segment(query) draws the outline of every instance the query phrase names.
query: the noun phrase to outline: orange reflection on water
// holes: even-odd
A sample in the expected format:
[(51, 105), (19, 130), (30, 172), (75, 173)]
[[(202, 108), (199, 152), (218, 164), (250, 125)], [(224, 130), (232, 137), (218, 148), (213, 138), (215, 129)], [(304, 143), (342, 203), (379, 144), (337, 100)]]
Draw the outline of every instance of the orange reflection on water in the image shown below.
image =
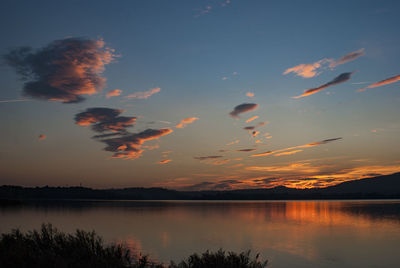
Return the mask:
[(197, 202), (193, 201), (154, 201), (132, 202), (128, 201), (93, 204), (80, 207), (46, 207), (24, 208), (19, 211), (0, 211), (2, 222), (0, 227), (3, 232), (19, 226), (24, 230), (36, 229), (43, 222), (50, 222), (59, 229), (71, 232), (76, 228), (95, 230), (110, 242), (124, 242), (137, 253), (141, 252), (166, 263), (172, 260), (178, 261), (192, 254), (221, 248), (238, 252), (250, 249), (271, 261), (271, 267), (368, 267), (372, 265), (383, 268), (382, 263), (393, 264), (385, 267), (395, 267), (400, 261), (400, 256), (392, 253), (400, 240), (400, 201), (232, 201)]

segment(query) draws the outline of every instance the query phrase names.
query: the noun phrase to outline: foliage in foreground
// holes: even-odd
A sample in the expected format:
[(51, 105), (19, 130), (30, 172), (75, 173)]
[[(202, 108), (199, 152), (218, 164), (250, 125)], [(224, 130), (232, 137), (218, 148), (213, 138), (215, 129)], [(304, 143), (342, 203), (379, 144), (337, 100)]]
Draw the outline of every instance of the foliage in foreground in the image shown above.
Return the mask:
[(32, 231), (24, 233), (17, 229), (7, 234), (2, 234), (0, 240), (0, 267), (8, 268), (9, 267), (17, 268), (22, 267), (30, 268), (34, 267), (81, 268), (95, 267), (98, 268), (162, 268), (166, 267), (171, 268), (261, 268), (266, 267), (267, 262), (261, 262), (258, 255), (252, 260), (250, 256), (250, 251), (237, 254), (233, 252), (225, 252), (221, 250), (214, 252), (207, 251), (201, 255), (194, 254), (177, 264), (172, 262), (168, 265), (151, 262), (147, 256), (133, 256), (128, 248), (122, 245), (118, 244), (105, 245), (102, 240), (94, 231), (90, 232), (79, 230), (73, 235), (60, 232), (50, 224), (42, 226), (40, 231)]

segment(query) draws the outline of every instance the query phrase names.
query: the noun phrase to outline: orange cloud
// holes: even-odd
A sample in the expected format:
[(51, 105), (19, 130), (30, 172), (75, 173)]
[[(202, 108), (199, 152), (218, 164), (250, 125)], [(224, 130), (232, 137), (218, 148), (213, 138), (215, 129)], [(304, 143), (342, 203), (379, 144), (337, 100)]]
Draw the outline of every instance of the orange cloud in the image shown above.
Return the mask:
[(280, 156), (287, 155), (291, 155), (295, 154), (299, 152), (301, 152), (304, 150), (295, 150), (291, 151), (288, 151), (280, 153), (275, 154), (274, 156)]
[(176, 128), (183, 128), (187, 126), (185, 125), (192, 123), (200, 118), (196, 117), (190, 117), (188, 118), (182, 119), (179, 124), (176, 125)]
[(266, 152), (260, 153), (249, 155), (252, 157), (267, 156), (275, 153), (275, 151), (268, 151)]
[(146, 99), (155, 94), (161, 91), (161, 88), (154, 88), (147, 91), (140, 92), (136, 92), (132, 94), (125, 96), (125, 98), (132, 99), (132, 98), (141, 99)]
[(110, 98), (114, 96), (118, 96), (122, 94), (122, 90), (118, 89), (113, 90), (109, 91), (106, 93), (106, 98)]
[(246, 120), (246, 123), (248, 123), (257, 119), (258, 118), (260, 117), (258, 116), (254, 116)]
[(320, 70), (326, 68), (328, 64), (329, 68), (333, 68), (337, 66), (354, 60), (359, 57), (364, 55), (364, 49), (362, 48), (358, 50), (347, 54), (338, 60), (331, 59), (329, 58), (325, 58), (316, 62), (309, 64), (302, 64), (286, 69), (283, 74), (285, 75), (290, 73), (294, 73), (298, 76), (305, 78), (311, 78), (316, 76), (320, 74)]
[[(179, 189), (194, 190), (222, 190), (251, 189), (270, 188), (280, 186), (284, 186), (294, 188), (311, 188), (332, 186), (342, 182), (382, 175), (392, 174), (400, 171), (400, 161), (389, 165), (367, 165), (343, 168), (341, 164), (334, 164), (329, 161), (327, 165), (323, 159), (314, 159), (312, 164), (310, 161), (302, 161), (291, 163), (267, 166), (253, 166), (241, 168), (244, 172), (248, 173), (259, 172), (264, 176), (252, 176), (244, 175), (224, 176), (199, 174), (200, 177), (216, 177), (211, 180), (198, 183), (190, 183), (193, 179), (185, 178), (182, 180), (174, 179), (163, 184), (164, 187)], [(236, 168), (242, 167), (242, 163), (235, 165), (230, 165), (229, 168), (235, 168), (234, 173), (242, 172)], [(350, 162), (346, 161), (346, 166)]]
[(229, 162), (231, 160), (229, 159), (226, 159), (222, 160), (218, 160), (211, 163), (214, 165), (223, 165)]
[(158, 162), (160, 164), (166, 164), (172, 161), (171, 159), (165, 159)]
[(327, 88), (328, 87), (338, 84), (343, 83), (349, 80), (354, 72), (349, 72), (347, 73), (343, 73), (338, 76), (329, 82), (318, 87), (305, 90), (302, 95), (296, 96), (292, 98), (300, 98), (314, 94)]
[(322, 59), (324, 60), (321, 60), (311, 64), (301, 64), (285, 70), (283, 74), (285, 75), (292, 72), (299, 76), (303, 77), (304, 78), (311, 78), (317, 75), (319, 75), (318, 74), (317, 70), (322, 67), (322, 63), (325, 63), (327, 59)]
[(283, 172), (292, 171), (297, 171), (300, 173), (310, 173), (319, 172), (321, 168), (312, 166), (311, 165), (310, 163), (291, 163), (293, 164), (286, 165), (266, 166), (252, 166), (244, 168), (247, 170), (260, 171), (271, 171), (280, 172), (285, 171)]
[(256, 95), (252, 92), (247, 92), (246, 95), (248, 97), (252, 98)]
[(47, 136), (43, 134), (41, 134), (38, 136), (38, 140), (43, 140), (47, 138)]
[(104, 70), (105, 65), (109, 64), (116, 56), (113, 49), (107, 48), (103, 48), (105, 44), (103, 40), (94, 40), (79, 38), (65, 38), (67, 39), (57, 40), (40, 49), (35, 50), (26, 47), (14, 49), (9, 54), (5, 55), (5, 59), (8, 64), (16, 69), (19, 74), (26, 80), (23, 90), (24, 95), (34, 98), (52, 101), (60, 101), (64, 103), (75, 103), (85, 100), (81, 95), (92, 95), (98, 93), (104, 88), (106, 79), (100, 75)]
[(357, 90), (359, 91), (357, 92), (362, 92), (369, 88), (373, 88), (378, 87), (389, 84), (394, 83), (400, 80), (400, 75), (396, 75), (398, 76), (391, 77), (386, 79), (372, 84), (365, 88)]

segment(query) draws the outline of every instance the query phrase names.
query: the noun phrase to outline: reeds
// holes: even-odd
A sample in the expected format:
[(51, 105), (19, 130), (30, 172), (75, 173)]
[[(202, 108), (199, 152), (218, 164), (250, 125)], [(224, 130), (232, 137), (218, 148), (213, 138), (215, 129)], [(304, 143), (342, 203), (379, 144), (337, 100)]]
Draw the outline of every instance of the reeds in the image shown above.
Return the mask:
[(39, 231), (34, 230), (23, 234), (18, 228), (6, 234), (2, 234), (0, 240), (0, 267), (5, 268), (34, 268), (38, 267), (43, 268), (49, 267), (60, 268), (160, 268), (261, 268), (266, 267), (267, 262), (261, 262), (257, 254), (253, 260), (250, 256), (250, 251), (240, 253), (228, 252), (221, 250), (214, 252), (207, 251), (200, 255), (194, 254), (176, 264), (172, 262), (168, 265), (153, 262), (149, 260), (148, 256), (133, 256), (128, 248), (121, 244), (115, 244), (105, 245), (101, 237), (97, 235), (94, 231), (89, 232), (78, 230), (73, 234), (66, 234), (59, 231), (50, 224), (43, 224)]

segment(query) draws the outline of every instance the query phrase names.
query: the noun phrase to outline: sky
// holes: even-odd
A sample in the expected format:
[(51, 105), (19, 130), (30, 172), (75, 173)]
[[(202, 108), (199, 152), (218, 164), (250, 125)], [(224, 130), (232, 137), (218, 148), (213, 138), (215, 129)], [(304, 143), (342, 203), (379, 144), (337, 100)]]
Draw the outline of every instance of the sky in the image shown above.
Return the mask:
[(94, 188), (145, 187), (163, 187), (182, 190), (220, 190), (284, 186), (301, 188), (324, 187), (350, 180), (400, 172), (400, 37), (398, 33), (400, 1), (242, 1), (236, 0), (148, 1), (13, 1), (5, 0), (0, 11), (0, 58), (0, 185), (45, 186), (68, 186), (81, 185)]

